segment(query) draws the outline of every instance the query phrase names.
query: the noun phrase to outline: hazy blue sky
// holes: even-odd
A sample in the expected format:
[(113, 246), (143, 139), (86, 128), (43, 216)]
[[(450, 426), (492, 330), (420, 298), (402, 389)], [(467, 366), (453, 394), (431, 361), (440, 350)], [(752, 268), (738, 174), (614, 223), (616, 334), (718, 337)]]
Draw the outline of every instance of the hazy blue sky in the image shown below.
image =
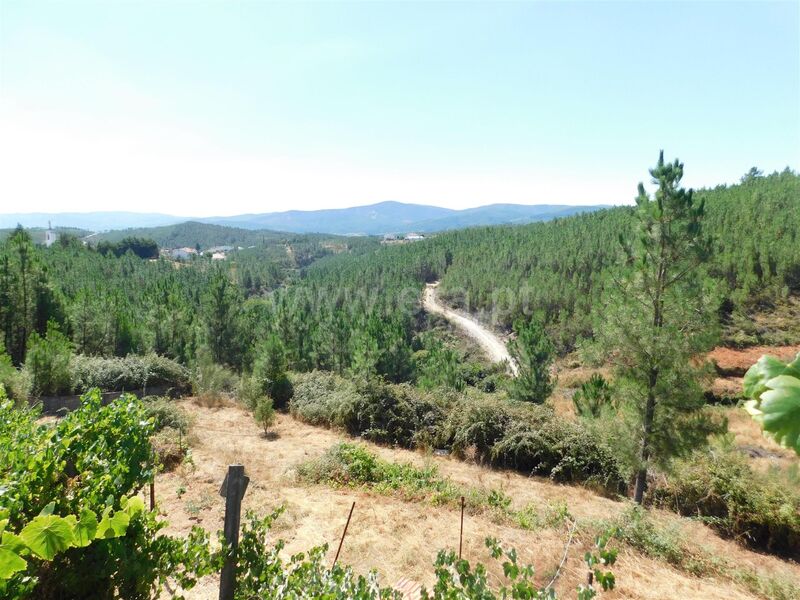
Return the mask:
[(460, 207), (495, 202), (594, 204), (630, 202), (660, 148), (686, 162), (688, 186), (735, 182), (752, 165), (770, 171), (800, 164), (800, 2), (478, 2), (269, 3), (265, 2), (46, 2), (0, 0), (0, 211), (137, 210), (196, 216), (365, 204), (388, 199)]

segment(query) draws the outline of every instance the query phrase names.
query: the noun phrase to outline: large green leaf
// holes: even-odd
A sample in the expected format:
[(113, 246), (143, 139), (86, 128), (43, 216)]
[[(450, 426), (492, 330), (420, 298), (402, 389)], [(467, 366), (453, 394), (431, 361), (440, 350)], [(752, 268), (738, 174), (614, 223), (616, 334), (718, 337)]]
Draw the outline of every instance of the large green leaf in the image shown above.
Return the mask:
[(97, 527), (96, 536), (97, 539), (120, 537), (124, 535), (127, 529), (130, 519), (129, 515), (125, 512), (121, 510), (116, 512), (111, 516), (109, 507), (104, 511), (102, 519)]
[(761, 394), (758, 410), (761, 414), (759, 419), (765, 432), (782, 445), (793, 449), (800, 455), (800, 379), (787, 375), (782, 375), (767, 381), (768, 390)]
[(774, 357), (767, 355), (762, 356), (745, 374), (743, 382), (744, 392), (747, 397), (758, 400), (762, 394), (768, 389), (767, 382), (781, 375), (786, 374), (795, 376), (800, 378), (800, 353), (792, 363), (787, 364)]
[(122, 508), (131, 518), (144, 511), (145, 507), (143, 499), (138, 496), (132, 496), (130, 497), (121, 497), (120, 503)]
[(96, 514), (92, 511), (88, 509), (82, 509), (80, 516), (80, 520), (74, 524), (73, 529), (76, 547), (84, 547), (89, 545), (95, 538), (98, 527), (98, 522)]
[(788, 365), (771, 356), (763, 356), (747, 372), (744, 378), (744, 393), (752, 399), (745, 403), (745, 408), (761, 426), (765, 434), (783, 446), (793, 449), (800, 456), (800, 352)]
[(51, 561), (56, 554), (74, 545), (73, 529), (69, 521), (65, 518), (53, 515), (39, 515), (27, 524), (20, 533), (20, 536), (25, 543), (37, 556)]
[(0, 543), (0, 547), (11, 551), (17, 554), (22, 555), (30, 552), (30, 551), (26, 544), (19, 536), (7, 531), (2, 534), (2, 537)]
[(0, 546), (0, 580), (7, 579), (11, 577), (14, 573), (25, 570), (27, 566), (27, 562), (17, 554), (10, 550)]

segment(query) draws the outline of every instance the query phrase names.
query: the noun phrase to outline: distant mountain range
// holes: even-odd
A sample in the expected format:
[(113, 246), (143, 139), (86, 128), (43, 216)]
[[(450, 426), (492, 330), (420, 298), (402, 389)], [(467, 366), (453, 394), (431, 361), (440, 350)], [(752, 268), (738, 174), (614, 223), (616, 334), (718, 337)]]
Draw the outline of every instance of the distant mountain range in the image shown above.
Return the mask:
[(255, 230), (268, 230), (298, 233), (320, 233), (346, 235), (378, 235), (390, 233), (431, 232), (483, 225), (514, 224), (545, 220), (608, 207), (604, 205), (589, 206), (494, 204), (469, 209), (457, 210), (433, 206), (388, 201), (366, 206), (308, 211), (290, 211), (220, 217), (191, 218), (155, 213), (111, 212), (71, 213), (30, 213), (0, 214), (0, 228), (14, 227), (19, 223), (26, 227), (46, 227), (49, 222), (58, 227), (73, 227), (96, 231), (102, 231), (162, 226), (191, 221)]

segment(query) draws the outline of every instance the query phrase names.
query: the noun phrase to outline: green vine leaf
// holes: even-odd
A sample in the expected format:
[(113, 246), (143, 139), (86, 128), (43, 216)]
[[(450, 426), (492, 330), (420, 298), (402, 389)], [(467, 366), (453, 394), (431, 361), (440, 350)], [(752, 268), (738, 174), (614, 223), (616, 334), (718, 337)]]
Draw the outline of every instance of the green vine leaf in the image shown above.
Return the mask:
[(96, 536), (97, 539), (111, 538), (120, 537), (124, 535), (127, 529), (130, 519), (129, 515), (123, 511), (118, 511), (110, 516), (110, 507), (104, 511), (102, 519), (97, 527)]
[(89, 545), (95, 538), (98, 527), (98, 522), (96, 514), (92, 511), (88, 509), (82, 509), (80, 516), (80, 520), (74, 525), (73, 530), (76, 547), (84, 547)]
[(10, 550), (0, 546), (0, 580), (9, 579), (14, 573), (25, 570), (27, 567), (27, 562), (17, 554)]
[(800, 456), (800, 353), (791, 363), (785, 364), (773, 357), (763, 356), (747, 372), (744, 379), (744, 391), (752, 399), (745, 403), (745, 408), (761, 426), (765, 434), (772, 438), (778, 443), (793, 450)]
[(36, 517), (24, 527), (20, 534), (21, 538), (34, 554), (46, 560), (52, 560), (56, 554), (73, 546), (75, 542), (72, 528), (69, 521), (62, 517), (51, 515), (41, 515)]

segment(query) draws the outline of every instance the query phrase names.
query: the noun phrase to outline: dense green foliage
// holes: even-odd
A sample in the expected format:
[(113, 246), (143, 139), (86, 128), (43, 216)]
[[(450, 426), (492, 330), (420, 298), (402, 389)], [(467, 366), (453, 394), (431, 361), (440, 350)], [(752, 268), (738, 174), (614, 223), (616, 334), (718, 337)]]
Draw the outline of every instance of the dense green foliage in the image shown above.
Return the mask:
[[(454, 304), (485, 315), (503, 326), (510, 326), (518, 315), (538, 313), (552, 329), (562, 348), (570, 348), (577, 336), (591, 331), (590, 315), (617, 266), (620, 253), (618, 238), (632, 239), (634, 233), (632, 208), (618, 208), (524, 227), (480, 228), (443, 234), (425, 244), (438, 246), (452, 254), (452, 263), (436, 273), (441, 278), (440, 295)], [(779, 296), (800, 291), (800, 176), (788, 170), (768, 176), (752, 178), (739, 185), (696, 191), (694, 200), (705, 204), (704, 230), (710, 241), (707, 275), (720, 283), (723, 312), (738, 311), (752, 302), (769, 301), (770, 295)]]
[[(380, 247), (375, 240), (245, 232), (254, 239), (201, 238), (216, 227), (194, 223), (166, 228), (167, 238), (158, 234), (158, 228), (105, 236), (115, 243), (126, 237), (149, 237), (164, 247), (220, 244), (243, 245), (225, 261), (194, 260), (179, 269), (169, 260), (144, 261), (132, 253), (103, 255), (79, 244), (61, 243), (46, 250), (35, 247), (24, 231), (15, 231), (0, 247), (0, 328), (7, 351), (17, 367), (24, 362), (28, 338), (34, 332), (45, 335), (48, 320), (55, 321), (80, 354), (114, 356), (153, 351), (187, 364), (194, 361), (200, 348), (207, 347), (215, 360), (237, 369), (250, 369), (259, 341), (275, 333), (284, 347), (287, 367), (298, 372), (316, 369), (381, 375), (394, 382), (419, 380), (423, 385), (462, 386), (448, 353), (432, 347), (433, 360), (416, 362), (413, 355), (423, 347), (416, 334), (427, 326), (418, 306), (422, 283), (441, 278), (440, 296), (451, 304), (475, 312), (503, 328), (536, 315), (559, 351), (573, 348), (577, 339), (593, 333), (592, 314), (620, 263), (619, 237), (632, 238), (634, 214), (630, 208), (617, 208), (524, 226), (476, 228), (439, 234), (419, 243)], [(754, 303), (762, 303), (800, 290), (800, 177), (788, 171), (764, 177), (754, 176), (739, 185), (698, 191), (694, 198), (705, 203), (704, 229), (711, 241), (706, 280), (719, 283), (716, 301), (723, 323), (734, 326)], [(167, 237), (177, 232), (188, 237)]]
[(159, 255), (159, 248), (155, 241), (150, 239), (134, 237), (126, 237), (117, 242), (101, 241), (97, 246), (97, 251), (104, 256), (110, 253), (118, 257), (122, 256), (127, 252), (131, 252), (140, 258), (149, 259), (156, 259)]
[(685, 170), (679, 161), (665, 162), (662, 151), (656, 166), (649, 172), (657, 188), (652, 198), (640, 183), (635, 214), (636, 229), (633, 242), (623, 244), (627, 259), (595, 309), (597, 345), (608, 355), (615, 368), (615, 379), (631, 419), (630, 435), (638, 444), (634, 500), (641, 504), (647, 486), (648, 472), (654, 465), (666, 465), (672, 457), (685, 454), (706, 441), (708, 434), (717, 430), (704, 411), (705, 401), (700, 385), (701, 370), (692, 359), (711, 348), (714, 338), (714, 313), (708, 290), (703, 285), (703, 267), (708, 251), (703, 232), (704, 202), (695, 200), (692, 191), (679, 187)]
[(351, 433), (373, 441), (406, 447), (449, 448), (458, 456), (469, 457), (499, 466), (549, 477), (557, 481), (583, 482), (611, 492), (620, 491), (624, 484), (612, 452), (587, 427), (556, 416), (551, 407), (484, 397), (480, 395), (434, 394), (417, 391), (406, 384), (390, 384), (373, 381), (360, 383), (350, 382), (325, 372), (296, 376), (295, 393), (290, 403), (290, 411), (297, 417), (313, 424), (340, 427)]
[(64, 392), (68, 392), (71, 388), (71, 380), (70, 363), (72, 356), (72, 345), (66, 336), (61, 333), (52, 321), (48, 325), (46, 336), (42, 338), (36, 331), (29, 337), (25, 363), (25, 370), (30, 374), (33, 394), (37, 396), (46, 395), (53, 395)]
[(572, 400), (577, 414), (582, 417), (589, 418), (596, 418), (600, 416), (604, 410), (612, 407), (613, 400), (611, 387), (605, 379), (600, 375), (595, 373), (586, 381), (582, 383), (579, 389), (575, 391)]
[(129, 355), (123, 358), (76, 355), (72, 357), (69, 366), (71, 377), (71, 389), (76, 393), (83, 393), (93, 388), (98, 388), (103, 391), (128, 391), (141, 390), (145, 392), (153, 388), (165, 388), (164, 392), (171, 391), (175, 393), (188, 390), (190, 383), (189, 371), (185, 367), (173, 360), (153, 354), (141, 355)]
[[(0, 399), (0, 453), (4, 458), (0, 466), (0, 508), (8, 517), (2, 543), (13, 543), (10, 532), (22, 532), (43, 513), (51, 516), (48, 522), (64, 535), (51, 543), (51, 547), (62, 551), (44, 556), (34, 550), (44, 561), (31, 557), (25, 568), (4, 582), (3, 596), (11, 598), (113, 598), (150, 599), (168, 575), (190, 587), (195, 577), (194, 562), (208, 552), (205, 534), (195, 530), (186, 540), (172, 539), (157, 532), (165, 525), (156, 521), (154, 513), (127, 510), (126, 496), (135, 495), (153, 476), (152, 450), (149, 439), (153, 427), (142, 401), (126, 395), (104, 407), (96, 391), (84, 396), (82, 406), (53, 425), (38, 423), (35, 411), (15, 408), (10, 402)], [(111, 530), (88, 545), (77, 544), (70, 548), (70, 536), (63, 526), (64, 522), (77, 526), (92, 512), (98, 519), (98, 530), (107, 521)]]
[(747, 545), (796, 558), (800, 557), (800, 493), (795, 482), (782, 481), (779, 475), (762, 474), (755, 471), (748, 465), (746, 459), (729, 444), (722, 444), (708, 450), (698, 451), (675, 463), (673, 474), (653, 489), (653, 502), (657, 505), (690, 516), (698, 516), (724, 535), (742, 540)]
[(541, 324), (534, 320), (527, 321), (517, 320), (514, 325), (515, 336), (508, 344), (509, 352), (519, 371), (517, 375), (509, 383), (509, 395), (514, 399), (542, 404), (551, 395), (555, 383), (551, 370), (551, 366), (555, 351), (552, 343), (547, 336)]

